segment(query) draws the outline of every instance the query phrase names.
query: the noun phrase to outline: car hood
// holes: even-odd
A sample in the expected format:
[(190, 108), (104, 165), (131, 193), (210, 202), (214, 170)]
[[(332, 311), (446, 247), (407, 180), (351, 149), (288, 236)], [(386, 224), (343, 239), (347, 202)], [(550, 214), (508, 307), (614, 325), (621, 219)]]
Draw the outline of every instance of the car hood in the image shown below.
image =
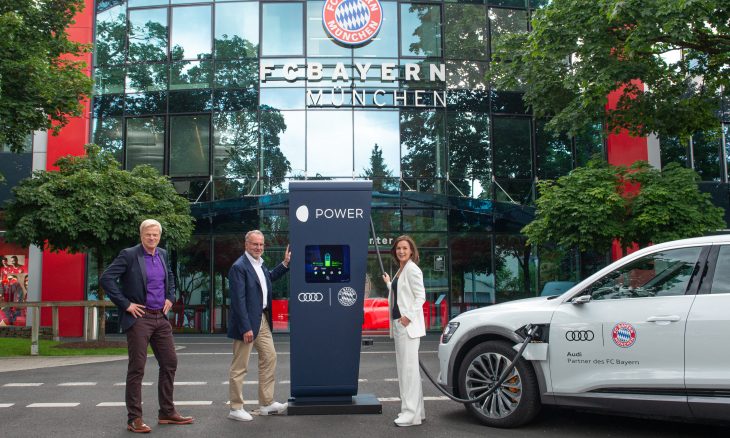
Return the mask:
[(451, 321), (468, 324), (472, 323), (481, 325), (488, 321), (492, 324), (508, 327), (513, 329), (529, 323), (549, 323), (554, 310), (561, 304), (561, 299), (554, 297), (536, 297), (506, 302), (469, 311), (455, 317)]

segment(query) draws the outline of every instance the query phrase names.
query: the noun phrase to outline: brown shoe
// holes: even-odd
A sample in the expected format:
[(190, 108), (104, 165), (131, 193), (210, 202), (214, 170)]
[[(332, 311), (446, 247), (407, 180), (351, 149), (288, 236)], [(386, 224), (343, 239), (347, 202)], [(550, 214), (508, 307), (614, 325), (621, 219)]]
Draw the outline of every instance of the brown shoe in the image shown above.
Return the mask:
[(183, 416), (176, 412), (172, 413), (174, 414), (168, 415), (160, 415), (158, 418), (158, 424), (172, 424), (181, 425), (193, 423), (194, 420), (193, 417)]
[(151, 432), (151, 428), (145, 424), (141, 418), (136, 418), (128, 423), (127, 430), (131, 431), (135, 433), (147, 433)]

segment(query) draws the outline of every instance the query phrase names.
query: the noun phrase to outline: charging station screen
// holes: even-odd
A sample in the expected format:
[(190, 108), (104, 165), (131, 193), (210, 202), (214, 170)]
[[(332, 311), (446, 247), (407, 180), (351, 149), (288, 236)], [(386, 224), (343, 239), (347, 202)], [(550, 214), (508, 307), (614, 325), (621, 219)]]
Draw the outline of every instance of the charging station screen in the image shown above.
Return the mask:
[(308, 283), (341, 283), (350, 281), (350, 249), (349, 245), (306, 245), (305, 250), (306, 257), (305, 268), (305, 281)]

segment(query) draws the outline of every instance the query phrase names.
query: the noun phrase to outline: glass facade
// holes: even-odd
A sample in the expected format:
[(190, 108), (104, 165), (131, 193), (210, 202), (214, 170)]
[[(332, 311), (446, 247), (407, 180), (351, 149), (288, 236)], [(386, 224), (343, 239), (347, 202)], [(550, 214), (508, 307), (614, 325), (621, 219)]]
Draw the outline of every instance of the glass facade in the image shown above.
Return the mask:
[[(370, 43), (352, 48), (337, 43), (327, 35), (322, 23), (323, 1), (98, 0), (96, 4), (92, 141), (115, 153), (126, 169), (146, 163), (169, 175), (181, 195), (188, 197), (197, 221), (195, 234), (188, 247), (172, 254), (179, 290), (173, 325), (180, 331), (213, 332), (225, 331), (228, 300), (227, 272), (234, 260), (243, 253), (243, 233), (259, 227), (267, 238), (266, 262), (271, 266), (281, 259), (288, 240), (287, 182), (300, 179), (373, 179), (373, 214), (377, 235), (371, 245), (366, 292), (366, 329), (387, 329), (381, 300), (388, 295), (380, 276), (374, 244), (386, 253), (395, 237), (406, 232), (414, 237), (420, 249), (428, 302), (424, 307), (428, 328), (438, 330), (453, 315), (472, 308), (539, 294), (546, 281), (575, 281), (580, 276), (576, 256), (527, 246), (519, 230), (532, 219), (535, 179), (559, 177), (604, 149), (599, 126), (595, 135), (579, 139), (552, 136), (524, 108), (518, 91), (491, 89), (484, 78), (495, 38), (507, 33), (528, 31), (531, 9), (540, 2), (519, 0), (419, 2), (382, 0), (383, 20), (379, 33)], [(275, 330), (288, 330), (288, 279), (274, 283)]]

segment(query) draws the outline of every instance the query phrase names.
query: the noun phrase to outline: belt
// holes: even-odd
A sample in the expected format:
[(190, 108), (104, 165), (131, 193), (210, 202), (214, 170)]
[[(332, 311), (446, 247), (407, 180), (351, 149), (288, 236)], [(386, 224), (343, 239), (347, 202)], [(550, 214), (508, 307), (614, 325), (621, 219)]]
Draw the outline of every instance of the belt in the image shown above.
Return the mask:
[(164, 314), (163, 309), (144, 309), (144, 312), (150, 314)]

